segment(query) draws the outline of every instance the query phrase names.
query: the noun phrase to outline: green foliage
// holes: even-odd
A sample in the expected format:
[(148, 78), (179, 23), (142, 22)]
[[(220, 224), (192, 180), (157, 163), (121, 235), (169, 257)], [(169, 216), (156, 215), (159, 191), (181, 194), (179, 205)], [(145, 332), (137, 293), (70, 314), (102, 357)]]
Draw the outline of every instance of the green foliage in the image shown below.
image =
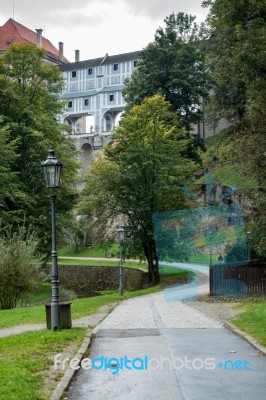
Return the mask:
[(23, 226), (16, 234), (9, 230), (3, 231), (0, 240), (0, 309), (6, 309), (15, 308), (19, 301), (23, 293), (29, 291), (32, 287), (34, 278), (38, 275), (36, 253), (38, 242), (34, 233), (28, 233)]
[(205, 140), (205, 150), (200, 152), (200, 156), (202, 160), (204, 167), (206, 167), (216, 161), (230, 161), (238, 162), (239, 160), (238, 148), (240, 140), (234, 136), (234, 132), (230, 128), (225, 130), (224, 130), (215, 135), (210, 137)]
[(228, 263), (232, 262), (236, 262), (247, 261), (248, 259), (247, 249), (247, 245), (246, 241), (242, 240), (237, 240), (233, 247), (230, 250), (226, 255), (225, 260), (225, 262), (229, 262)]
[[(0, 161), (0, 174), (3, 156), (5, 153), (7, 172), (4, 177), (9, 183), (7, 194), (1, 201), (1, 217), (5, 225), (17, 225), (23, 222), (28, 226), (32, 225), (40, 240), (40, 250), (47, 252), (50, 241), (50, 213), (49, 194), (45, 186), (40, 164), (47, 158), (47, 152), (50, 147), (54, 148), (56, 155), (64, 164), (61, 185), (58, 191), (57, 211), (58, 221), (58, 231), (60, 235), (63, 222), (69, 219), (69, 213), (75, 200), (74, 184), (77, 167), (73, 145), (63, 134), (65, 126), (57, 122), (56, 115), (62, 110), (63, 104), (56, 99), (63, 85), (63, 81), (59, 68), (43, 61), (44, 52), (33, 45), (25, 43), (11, 45), (0, 61), (0, 122), (1, 136)], [(9, 152), (5, 152), (4, 145), (6, 141), (9, 147)]]
[(93, 165), (87, 179), (87, 183), (83, 192), (82, 213), (97, 218), (97, 224), (105, 227), (108, 221), (121, 220), (126, 224), (126, 247), (129, 242), (128, 254), (138, 256), (144, 253), (148, 261), (149, 267), (150, 279), (154, 282), (159, 279), (158, 266), (153, 235), (152, 218), (152, 213), (179, 209), (187, 206), (184, 194), (181, 189), (191, 178), (191, 174), (195, 167), (194, 163), (184, 156), (189, 144), (182, 129), (178, 128), (179, 122), (175, 113), (169, 111), (169, 103), (160, 95), (156, 95), (150, 98), (145, 99), (143, 103), (135, 106), (125, 115), (115, 133), (113, 144), (105, 149), (105, 155)]
[(137, 68), (127, 82), (124, 92), (125, 100), (130, 108), (135, 104), (141, 104), (145, 97), (149, 97), (158, 93), (163, 94), (170, 103), (173, 111), (177, 111), (181, 117), (183, 125), (189, 130), (191, 123), (195, 123), (201, 119), (200, 98), (207, 96), (207, 75), (204, 69), (204, 59), (199, 44), (200, 35), (199, 28), (195, 22), (195, 17), (181, 12), (177, 14), (173, 13), (168, 17), (164, 21), (166, 25), (164, 29), (160, 27), (156, 32), (154, 42), (150, 43), (140, 54), (140, 61)]
[(91, 246), (80, 246), (77, 252), (74, 252), (72, 247), (64, 247), (60, 249), (59, 249), (58, 253), (59, 257), (102, 257), (102, 258), (106, 257), (105, 251), (103, 247), (100, 245), (95, 245)]
[(255, 113), (258, 117), (265, 116), (264, 106), (265, 90), (265, 44), (266, 36), (265, 13), (265, 3), (260, 0), (216, 0), (211, 7), (208, 18), (209, 30), (211, 37), (210, 44), (209, 67), (212, 71), (212, 75), (215, 85), (211, 105), (212, 119), (218, 121), (222, 116), (235, 125), (241, 124), (251, 117)]
[[(10, 202), (14, 201), (17, 196), (18, 189), (18, 185), (17, 174), (11, 169), (17, 159), (16, 152), (16, 142), (10, 140), (10, 133), (7, 127), (0, 128), (0, 179), (1, 183), (0, 190), (0, 214), (3, 219), (8, 209), (6, 205)], [(1, 117), (0, 119), (0, 125), (1, 123)]]
[(207, 22), (210, 36), (209, 45), (208, 66), (211, 72), (213, 80), (213, 93), (208, 104), (209, 114), (209, 119), (214, 126), (220, 118), (225, 118), (231, 123), (231, 129), (232, 147), (240, 164), (240, 171), (256, 183), (254, 190), (249, 193), (254, 206), (251, 217), (254, 233), (258, 239), (254, 245), (255, 253), (261, 256), (266, 255), (266, 193), (265, 189), (266, 173), (266, 137), (265, 133), (266, 117), (265, 101), (266, 89), (266, 24), (265, 1), (257, 0), (217, 0), (215, 1), (205, 1), (204, 4), (211, 6)]
[(65, 229), (64, 234), (64, 241), (67, 245), (71, 246), (71, 253), (76, 253), (76, 255), (78, 254), (80, 249), (83, 245), (89, 234), (88, 229), (88, 223), (87, 218), (73, 214), (69, 221), (67, 225), (67, 229)]

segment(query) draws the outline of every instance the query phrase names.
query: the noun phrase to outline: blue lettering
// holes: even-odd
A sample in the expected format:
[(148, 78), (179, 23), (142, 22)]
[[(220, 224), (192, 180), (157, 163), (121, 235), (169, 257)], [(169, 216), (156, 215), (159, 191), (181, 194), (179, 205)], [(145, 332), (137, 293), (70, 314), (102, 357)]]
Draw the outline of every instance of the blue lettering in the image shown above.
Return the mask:
[[(104, 364), (104, 358), (102, 355), (101, 357), (95, 358), (92, 360), (92, 368), (97, 370), (101, 370), (103, 368)], [(100, 365), (97, 365), (98, 362), (100, 362)]]

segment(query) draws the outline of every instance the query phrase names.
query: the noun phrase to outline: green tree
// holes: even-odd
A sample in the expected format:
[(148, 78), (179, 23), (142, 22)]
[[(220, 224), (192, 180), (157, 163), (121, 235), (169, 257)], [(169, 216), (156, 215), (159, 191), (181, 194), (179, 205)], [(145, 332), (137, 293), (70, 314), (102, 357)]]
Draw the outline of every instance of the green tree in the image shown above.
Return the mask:
[(0, 218), (5, 220), (6, 213), (8, 212), (8, 204), (15, 200), (18, 189), (18, 182), (16, 172), (12, 171), (12, 167), (17, 158), (15, 150), (16, 143), (11, 141), (10, 140), (10, 135), (7, 127), (3, 128), (0, 128), (0, 179), (1, 183), (0, 190)]
[(265, 1), (257, 0), (206, 0), (203, 4), (211, 7), (207, 20), (210, 38), (209, 54), (207, 63), (212, 75), (213, 87), (208, 106), (209, 120), (215, 125), (220, 118), (226, 118), (231, 124), (230, 132), (232, 140), (238, 140), (235, 149), (246, 174), (257, 180), (257, 188), (250, 192), (249, 196), (255, 202), (252, 217), (251, 215), (254, 234), (259, 240), (254, 241), (255, 254), (266, 255), (266, 191), (265, 186), (266, 172), (266, 137), (265, 133), (266, 117), (265, 101), (266, 89), (266, 24)]
[(159, 279), (158, 264), (153, 231), (152, 219), (153, 213), (179, 209), (187, 207), (185, 196), (182, 191), (182, 187), (189, 182), (195, 164), (184, 155), (185, 151), (189, 144), (176, 114), (169, 110), (170, 106), (169, 102), (165, 101), (162, 95), (156, 95), (150, 98), (146, 98), (141, 105), (133, 106), (129, 112), (124, 116), (114, 135), (113, 144), (106, 148), (104, 154), (91, 168), (83, 194), (81, 209), (83, 213), (97, 218), (97, 223), (106, 226), (114, 221), (122, 220), (126, 227), (127, 236), (132, 251), (139, 256), (141, 249), (148, 261), (150, 282), (156, 283)]
[(64, 164), (61, 188), (57, 190), (58, 196), (57, 209), (59, 233), (62, 225), (68, 218), (68, 212), (72, 209), (76, 196), (74, 185), (75, 176), (77, 167), (73, 145), (62, 133), (67, 127), (57, 122), (56, 115), (62, 110), (63, 104), (58, 101), (57, 96), (64, 83), (58, 68), (44, 61), (44, 51), (31, 44), (21, 43), (10, 46), (0, 61), (0, 114), (1, 118), (0, 127), (8, 130), (10, 137), (10, 142), (15, 142), (16, 157), (11, 167), (12, 172), (17, 176), (18, 190), (6, 200), (7, 213), (4, 223), (14, 225), (24, 222), (28, 226), (32, 226), (38, 235), (42, 249), (47, 250), (50, 245), (49, 212), (50, 214), (49, 194), (45, 186), (40, 164), (47, 158), (47, 151), (50, 147), (54, 148), (56, 155)]
[(164, 21), (166, 25), (164, 29), (160, 27), (156, 32), (154, 41), (151, 43), (141, 52), (138, 66), (133, 73), (130, 79), (126, 82), (123, 94), (129, 107), (135, 104), (141, 104), (145, 97), (151, 96), (157, 93), (161, 93), (165, 96), (166, 100), (170, 102), (172, 110), (177, 112), (182, 118), (183, 123), (187, 130), (190, 130), (191, 123), (197, 123), (201, 118), (202, 113), (200, 108), (201, 98), (207, 95), (206, 73), (204, 71), (204, 60), (200, 45), (199, 27), (195, 22), (195, 17), (181, 12), (177, 14), (173, 13), (168, 17)]
[(214, 1), (205, 1), (203, 5), (211, 5), (207, 20), (207, 24), (209, 31), (210, 41), (208, 62), (208, 66), (212, 72), (212, 77), (214, 83), (210, 106), (212, 120), (217, 121), (222, 117), (226, 118), (229, 122), (235, 126), (248, 122), (250, 118), (261, 117), (261, 112), (265, 116), (264, 106), (265, 92), (265, 63), (266, 59), (265, 50), (266, 44), (265, 1), (257, 0), (218, 0)]

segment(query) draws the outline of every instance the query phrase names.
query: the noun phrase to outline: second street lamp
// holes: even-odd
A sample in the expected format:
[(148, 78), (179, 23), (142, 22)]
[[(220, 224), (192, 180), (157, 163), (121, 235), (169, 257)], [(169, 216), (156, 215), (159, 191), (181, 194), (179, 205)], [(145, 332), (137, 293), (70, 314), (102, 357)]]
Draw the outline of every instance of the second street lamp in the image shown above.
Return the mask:
[(125, 230), (123, 227), (119, 227), (117, 231), (118, 232), (119, 244), (120, 255), (119, 272), (119, 295), (123, 295), (123, 259), (122, 248), (125, 234)]
[(56, 234), (56, 222), (55, 203), (56, 197), (54, 189), (59, 187), (61, 170), (62, 168), (62, 163), (56, 159), (54, 154), (54, 150), (50, 149), (48, 153), (48, 157), (46, 161), (42, 162), (42, 166), (46, 183), (46, 187), (51, 189), (51, 193), (50, 197), (51, 201), (51, 211), (52, 233), (52, 249), (51, 253), (52, 265), (51, 277), (52, 289), (51, 314), (51, 330), (56, 331), (60, 331), (61, 329), (60, 313), (59, 296), (59, 287), (58, 272), (57, 257)]

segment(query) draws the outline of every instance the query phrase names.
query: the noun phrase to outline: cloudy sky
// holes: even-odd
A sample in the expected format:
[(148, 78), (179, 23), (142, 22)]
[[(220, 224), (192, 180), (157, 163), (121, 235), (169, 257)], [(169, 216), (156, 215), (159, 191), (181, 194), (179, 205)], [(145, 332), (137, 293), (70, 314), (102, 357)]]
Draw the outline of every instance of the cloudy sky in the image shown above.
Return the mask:
[(70, 61), (74, 61), (74, 51), (79, 48), (81, 60), (103, 56), (107, 53), (110, 55), (140, 50), (153, 40), (156, 29), (160, 26), (164, 26), (164, 18), (174, 12), (183, 11), (197, 16), (197, 21), (201, 23), (205, 18), (207, 11), (201, 8), (201, 0), (0, 0), (0, 25), (2, 25), (11, 17), (31, 29), (42, 28), (46, 37), (57, 47), (60, 40), (64, 43), (64, 54)]

